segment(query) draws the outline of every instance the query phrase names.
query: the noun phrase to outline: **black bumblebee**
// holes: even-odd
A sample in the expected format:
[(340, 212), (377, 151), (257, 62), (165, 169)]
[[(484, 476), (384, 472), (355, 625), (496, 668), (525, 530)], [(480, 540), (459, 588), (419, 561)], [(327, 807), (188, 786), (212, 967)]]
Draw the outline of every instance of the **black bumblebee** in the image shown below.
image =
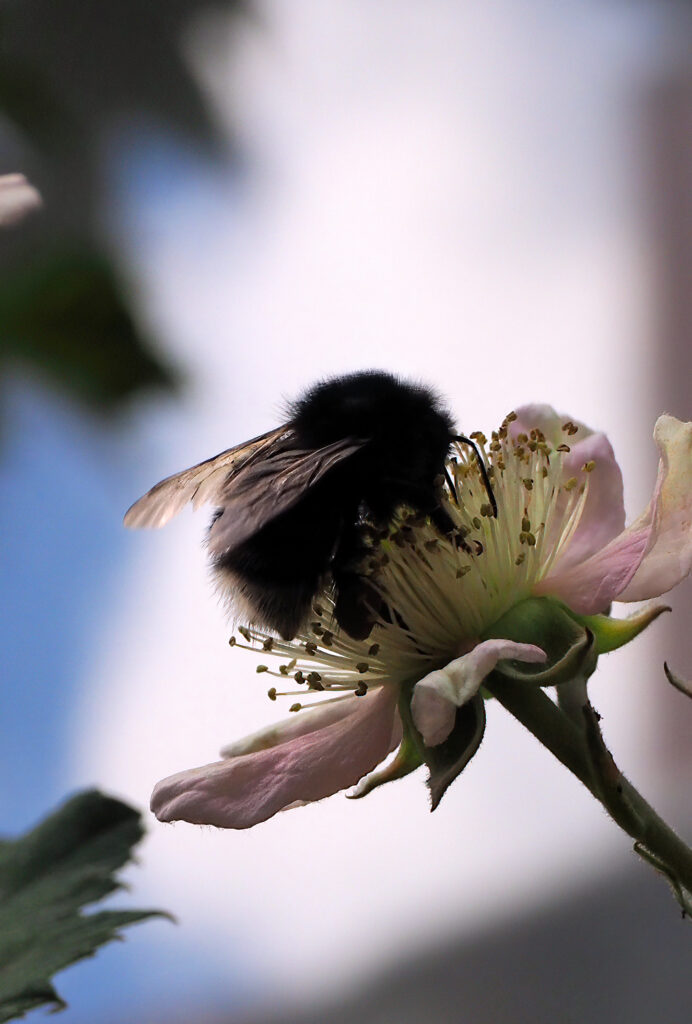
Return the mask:
[[(339, 625), (354, 638), (364, 639), (372, 629), (372, 593), (358, 567), (368, 549), (368, 532), (373, 523), (385, 528), (400, 505), (427, 516), (445, 533), (453, 526), (440, 504), (440, 488), (450, 444), (457, 439), (474, 446), (467, 438), (455, 434), (451, 417), (432, 390), (379, 371), (364, 371), (319, 382), (290, 406), (288, 423), (160, 482), (131, 507), (124, 519), (128, 527), (160, 527), (188, 504), (213, 503), (217, 507), (207, 538), (215, 578), (239, 618), (279, 633), (285, 640), (294, 637), (309, 617), (316, 594), (330, 580), (335, 589), (335, 616)], [(481, 457), (478, 462), (495, 513), (495, 502)]]

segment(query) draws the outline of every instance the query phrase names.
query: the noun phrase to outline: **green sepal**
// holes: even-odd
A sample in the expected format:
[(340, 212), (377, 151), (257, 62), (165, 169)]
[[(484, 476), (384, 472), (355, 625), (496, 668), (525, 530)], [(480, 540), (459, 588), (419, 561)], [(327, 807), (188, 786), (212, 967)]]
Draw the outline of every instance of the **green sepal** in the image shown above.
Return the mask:
[(498, 663), (497, 670), (507, 678), (521, 682), (527, 682), (541, 686), (565, 685), (577, 678), (588, 678), (595, 670), (598, 655), (595, 646), (593, 634), (585, 629), (559, 660), (544, 667), (519, 661), (506, 661)]
[(611, 652), (625, 645), (635, 638), (664, 612), (672, 610), (668, 605), (654, 605), (646, 608), (636, 614), (623, 619), (612, 618), (607, 615), (595, 615), (587, 616), (579, 615), (567, 607), (563, 606), (568, 615), (593, 634), (598, 655)]
[(365, 796), (381, 785), (405, 777), (423, 764), (423, 758), (420, 752), (418, 742), (408, 733), (404, 732), (404, 736), (393, 760), (382, 769), (371, 772), (360, 782), (353, 793), (347, 795), (349, 799), (357, 799)]
[(430, 771), (427, 783), (431, 797), (431, 810), (435, 810), (447, 789), (463, 770), (477, 751), (483, 738), (486, 720), (484, 701), (479, 693), (456, 711), (455, 723), (450, 734), (444, 742), (433, 747), (426, 746), (421, 735), (414, 725), (410, 708), (413, 686), (400, 698), (399, 707), (405, 736), (411, 738), (417, 750), (420, 761), (425, 763)]
[(537, 664), (508, 660), (499, 662), (496, 671), (513, 680), (532, 683), (541, 686), (559, 685), (577, 676), (587, 677), (592, 674), (596, 666), (598, 651), (591, 631), (576, 621), (562, 603), (551, 598), (540, 597), (527, 599), (514, 606), (485, 632), (481, 639), (508, 639), (518, 643), (531, 644), (541, 648), (547, 654), (547, 662)]

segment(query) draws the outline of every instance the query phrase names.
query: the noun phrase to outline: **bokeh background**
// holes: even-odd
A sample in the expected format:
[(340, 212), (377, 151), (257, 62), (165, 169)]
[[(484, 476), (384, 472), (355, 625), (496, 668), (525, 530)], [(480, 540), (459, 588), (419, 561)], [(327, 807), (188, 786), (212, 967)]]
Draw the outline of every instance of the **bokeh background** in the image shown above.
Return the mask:
[[(647, 503), (658, 463), (650, 432), (660, 410), (692, 419), (692, 10), (687, 3), (422, 0), (258, 0), (240, 5), (197, 0), (3, 0), (0, 4), (0, 150), (3, 172), (24, 171), (45, 195), (44, 211), (0, 239), (2, 658), (0, 828), (9, 835), (27, 828), (69, 791), (95, 784), (145, 809), (153, 783), (176, 770), (214, 760), (221, 745), (286, 712), (268, 701), (250, 656), (227, 646), (230, 627), (211, 590), (200, 545), (206, 517), (185, 512), (161, 533), (126, 534), (121, 525), (123, 510), (157, 479), (280, 423), (285, 401), (318, 377), (374, 365), (429, 382), (446, 396), (463, 430), (490, 429), (516, 404), (541, 400), (609, 434), (623, 467), (630, 517)], [(444, 1024), (690, 1021), (692, 938), (671, 897), (586, 792), (498, 707), (491, 706), (483, 748), (431, 817), (421, 772), (352, 804), (339, 797), (280, 816), (244, 834), (152, 822), (124, 901), (172, 910), (180, 925), (153, 921), (59, 978), (67, 1023), (440, 1022)], [(663, 656), (684, 674), (692, 671), (691, 587), (672, 594), (674, 614), (631, 647), (603, 659), (591, 689), (612, 751), (633, 782), (688, 835), (692, 830), (692, 710), (663, 681)]]

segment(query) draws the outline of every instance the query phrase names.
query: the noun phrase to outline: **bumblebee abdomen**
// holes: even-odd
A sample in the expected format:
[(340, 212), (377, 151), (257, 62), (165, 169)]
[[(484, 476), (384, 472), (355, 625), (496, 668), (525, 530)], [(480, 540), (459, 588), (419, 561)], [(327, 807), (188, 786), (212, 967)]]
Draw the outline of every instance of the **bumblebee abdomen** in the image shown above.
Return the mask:
[(294, 507), (277, 517), (243, 543), (213, 560), (213, 569), (216, 580), (238, 615), (249, 623), (276, 630), (286, 639), (292, 638), (309, 617), (312, 600), (326, 580), (341, 531), (343, 510), (321, 493), (323, 488), (317, 487)]

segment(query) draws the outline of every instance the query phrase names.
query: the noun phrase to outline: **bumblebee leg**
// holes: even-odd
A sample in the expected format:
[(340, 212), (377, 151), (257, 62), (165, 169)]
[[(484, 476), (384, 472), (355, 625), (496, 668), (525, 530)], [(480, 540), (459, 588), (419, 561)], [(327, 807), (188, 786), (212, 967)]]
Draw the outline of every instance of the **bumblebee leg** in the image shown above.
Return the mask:
[(374, 588), (369, 583), (363, 567), (371, 550), (367, 537), (367, 529), (362, 523), (345, 525), (334, 555), (331, 570), (336, 592), (334, 615), (339, 626), (353, 639), (362, 640), (368, 637), (374, 625), (374, 616), (373, 609), (377, 609), (381, 602)]

